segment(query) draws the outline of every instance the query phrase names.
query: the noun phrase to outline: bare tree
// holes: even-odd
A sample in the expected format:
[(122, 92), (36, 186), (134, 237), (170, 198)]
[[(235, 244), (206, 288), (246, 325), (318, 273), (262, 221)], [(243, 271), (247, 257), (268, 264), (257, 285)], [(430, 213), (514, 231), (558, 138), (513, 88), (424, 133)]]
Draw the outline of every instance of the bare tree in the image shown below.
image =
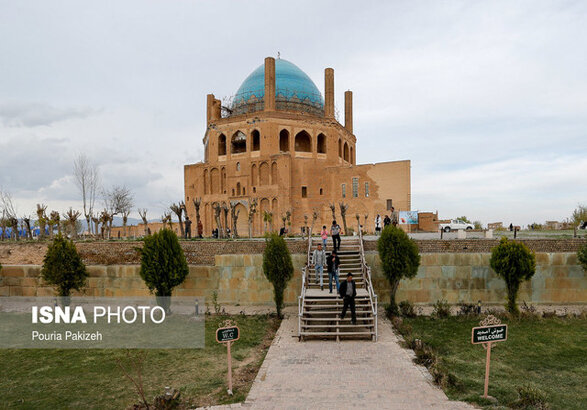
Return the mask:
[(253, 234), (253, 221), (254, 215), (257, 211), (257, 208), (258, 202), (257, 198), (252, 198), (248, 200), (249, 204), (248, 216), (248, 220), (249, 238), (252, 238)]
[(184, 236), (184, 228), (183, 221), (182, 216), (183, 218), (183, 212), (185, 208), (185, 204), (182, 200), (176, 204), (174, 203), (170, 206), (170, 210), (177, 215), (179, 222), (181, 238), (185, 237)]
[[(106, 208), (100, 213), (99, 223), (101, 224), (100, 231), (100, 235), (102, 239), (105, 239), (105, 236), (106, 230), (113, 218), (113, 217)], [(109, 238), (109, 234), (108, 232), (108, 236)]]
[(224, 220), (224, 237), (228, 238), (228, 220), (229, 208), (225, 202), (222, 202), (222, 208)]
[(60, 215), (58, 211), (51, 211), (49, 218), (48, 224), (49, 226), (49, 234), (50, 238), (52, 238), (54, 233), (54, 228), (57, 224), (58, 234), (61, 234)]
[(341, 216), (343, 224), (344, 234), (347, 235), (348, 235), (346, 219), (346, 213), (349, 207), (349, 205), (344, 203), (345, 202), (340, 202), (339, 204)]
[(31, 220), (29, 215), (26, 215), (21, 218), (24, 224), (25, 232), (27, 238), (32, 240)]
[(113, 186), (112, 189), (103, 191), (104, 202), (109, 215), (110, 216), (108, 224), (108, 239), (110, 239), (112, 224), (114, 217), (119, 214), (129, 213), (134, 204), (134, 200), (132, 192), (125, 186)]
[(99, 236), (99, 229), (100, 219), (99, 215), (95, 215), (97, 216), (92, 216), (91, 219), (93, 223), (94, 227), (94, 234), (96, 237)]
[(331, 210), (332, 214), (332, 219), (335, 220), (336, 220), (336, 216), (335, 214), (336, 208), (335, 203), (330, 203), (329, 206)]
[(46, 213), (47, 205), (43, 204), (37, 204), (36, 215), (37, 213), (37, 219), (40, 230), (39, 238), (44, 240), (45, 234), (45, 229), (48, 219), (46, 215)]
[(311, 232), (313, 232), (315, 223), (317, 220), (319, 215), (317, 210), (315, 209), (314, 208), (312, 215), (312, 219)]
[(78, 210), (75, 211), (70, 207), (68, 211), (64, 214), (64, 218), (65, 218), (69, 225), (70, 233), (71, 237), (75, 239), (77, 236), (77, 229), (76, 225), (78, 219), (81, 214)]
[(218, 234), (218, 238), (220, 238), (224, 237), (222, 225), (221, 220), (221, 214), (222, 210), (221, 205), (217, 202), (213, 202), (212, 206), (214, 210), (214, 214), (217, 227)]
[(17, 212), (15, 207), (13, 203), (11, 194), (7, 192), (0, 189), (0, 208), (2, 216), (2, 220), (1, 224), (2, 228), (2, 237), (4, 237), (6, 232), (6, 227), (10, 225), (11, 231), (10, 237), (18, 240), (19, 238), (18, 223)]
[(144, 235), (147, 236), (148, 234), (148, 226), (147, 213), (147, 209), (145, 208), (141, 209), (138, 209), (138, 212), (143, 222), (144, 226)]
[(272, 212), (267, 211), (263, 211), (263, 219), (265, 228), (265, 232), (267, 232), (268, 226), (270, 231), (273, 231), (272, 223), (273, 219), (273, 215)]
[(237, 210), (237, 206), (239, 202), (235, 201), (231, 201), (230, 204), (230, 210), (232, 225), (232, 235), (233, 239), (238, 237), (237, 226), (237, 222), (240, 211), (241, 210)]
[(201, 218), (200, 215), (201, 198), (196, 198), (192, 200), (195, 208), (196, 216), (196, 227), (200, 225)]
[(165, 224), (169, 224), (169, 229), (173, 229), (172, 223), (171, 214), (169, 211), (165, 211), (161, 219), (162, 222), (165, 226)]
[(92, 232), (91, 227), (91, 223), (93, 219), (93, 211), (95, 203), (97, 191), (100, 183), (100, 180), (97, 166), (89, 160), (89, 158), (84, 154), (79, 154), (74, 161), (74, 174), (75, 182), (82, 196), (83, 208), (83, 213), (85, 217), (87, 225), (88, 233)]

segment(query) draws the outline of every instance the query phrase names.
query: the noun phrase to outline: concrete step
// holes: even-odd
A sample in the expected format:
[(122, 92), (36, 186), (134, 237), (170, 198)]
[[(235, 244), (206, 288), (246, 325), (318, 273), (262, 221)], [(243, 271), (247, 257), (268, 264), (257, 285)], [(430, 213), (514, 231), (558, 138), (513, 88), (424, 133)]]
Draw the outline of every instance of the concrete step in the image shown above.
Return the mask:
[(303, 336), (325, 336), (334, 337), (357, 336), (367, 336), (371, 337), (374, 333), (373, 331), (357, 332), (303, 332), (303, 331), (299, 333)]

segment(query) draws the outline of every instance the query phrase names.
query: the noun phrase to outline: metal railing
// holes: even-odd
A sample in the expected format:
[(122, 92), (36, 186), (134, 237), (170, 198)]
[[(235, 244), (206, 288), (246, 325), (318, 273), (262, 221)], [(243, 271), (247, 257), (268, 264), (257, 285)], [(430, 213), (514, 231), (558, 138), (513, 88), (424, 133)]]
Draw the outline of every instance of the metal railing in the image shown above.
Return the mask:
[(308, 234), (308, 239), (307, 252), (306, 265), (302, 269), (302, 280), (300, 296), (298, 298), (298, 338), (302, 339), (301, 338), (301, 320), (303, 315), (303, 311), (305, 302), (307, 277), (309, 269), (311, 262), (310, 257), (311, 259), (312, 235), (312, 230), (310, 226)]
[(365, 259), (363, 239), (360, 222), (358, 225), (360, 248), (361, 270), (362, 274), (368, 293), (374, 319), (374, 329), (375, 333), (374, 337), (374, 341), (377, 341), (378, 337), (378, 300), (373, 288), (371, 276), (371, 269), (367, 264)]

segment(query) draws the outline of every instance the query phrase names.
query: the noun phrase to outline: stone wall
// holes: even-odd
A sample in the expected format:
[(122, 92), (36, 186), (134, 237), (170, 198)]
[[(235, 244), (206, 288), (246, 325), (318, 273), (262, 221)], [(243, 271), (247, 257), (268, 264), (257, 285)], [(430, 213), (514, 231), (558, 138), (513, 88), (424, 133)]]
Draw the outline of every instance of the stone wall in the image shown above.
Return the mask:
[[(481, 301), (486, 304), (502, 304), (505, 300), (505, 284), (489, 267), (489, 253), (449, 253), (423, 253), (419, 273), (414, 279), (402, 281), (398, 291), (398, 300), (406, 299), (416, 303), (433, 303), (437, 300), (444, 299), (451, 303)], [(174, 292), (177, 296), (205, 296), (210, 303), (213, 290), (218, 292), (218, 303), (248, 305), (273, 303), (273, 291), (262, 270), (262, 254), (227, 254), (214, 256), (212, 264), (190, 265), (190, 272), (186, 281)], [(584, 271), (578, 264), (575, 252), (537, 252), (537, 271), (531, 281), (523, 284), (520, 290), (520, 300), (535, 303), (575, 304), (587, 302), (587, 279)], [(148, 296), (148, 291), (140, 277), (138, 264), (96, 265), (89, 264), (88, 269), (90, 276), (85, 294), (96, 296)], [(39, 275), (40, 265), (5, 265), (0, 274), (0, 296), (53, 296), (53, 290), (43, 285)], [(373, 272), (374, 285), (382, 303), (388, 301), (388, 285), (382, 273), (376, 252), (368, 252), (366, 256)], [(285, 301), (289, 304), (295, 304), (300, 290), (301, 269), (305, 262), (305, 256), (301, 253), (292, 254), (296, 274), (286, 290)]]
[[(414, 303), (433, 303), (438, 300), (443, 299), (451, 303), (465, 302), (470, 303), (480, 300), (484, 303), (497, 304), (504, 303), (506, 296), (505, 282), (497, 276), (489, 266), (490, 253), (454, 253), (436, 254), (421, 254), (421, 265), (415, 278), (401, 281), (396, 297), (398, 301), (408, 300)], [(532, 279), (522, 284), (519, 293), (519, 301), (553, 304), (576, 304), (587, 303), (587, 276), (578, 262), (576, 252), (537, 252), (536, 257), (537, 265), (536, 272)], [(372, 270), (374, 287), (381, 301), (389, 302), (389, 285), (382, 272), (378, 255), (372, 251), (365, 255)]]

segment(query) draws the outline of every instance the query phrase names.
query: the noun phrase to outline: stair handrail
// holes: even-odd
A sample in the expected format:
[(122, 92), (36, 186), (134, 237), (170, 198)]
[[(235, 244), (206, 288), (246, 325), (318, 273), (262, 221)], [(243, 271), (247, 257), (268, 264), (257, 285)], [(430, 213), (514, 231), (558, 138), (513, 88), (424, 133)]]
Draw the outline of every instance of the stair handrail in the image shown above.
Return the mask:
[(302, 279), (300, 296), (298, 298), (298, 337), (301, 338), (301, 319), (303, 315), (303, 310), (305, 302), (306, 288), (307, 276), (310, 264), (311, 264), (310, 256), (312, 243), (312, 229), (310, 226), (308, 233), (308, 239), (307, 252), (306, 265), (302, 269)]
[(371, 270), (366, 261), (364, 253), (364, 248), (362, 230), (359, 222), (358, 227), (360, 248), (361, 270), (362, 275), (366, 285), (374, 319), (375, 337), (375, 341), (377, 341), (378, 335), (378, 328), (377, 305), (377, 296), (374, 291), (371, 278)]

